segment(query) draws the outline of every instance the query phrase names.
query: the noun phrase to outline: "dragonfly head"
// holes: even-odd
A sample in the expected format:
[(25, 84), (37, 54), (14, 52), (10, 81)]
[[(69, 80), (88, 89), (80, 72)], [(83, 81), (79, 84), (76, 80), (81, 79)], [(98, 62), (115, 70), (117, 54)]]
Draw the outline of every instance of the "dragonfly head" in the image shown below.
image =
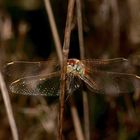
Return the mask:
[(67, 73), (71, 73), (78, 76), (78, 75), (83, 76), (85, 73), (85, 66), (84, 65), (80, 60), (76, 59), (69, 59), (67, 62)]

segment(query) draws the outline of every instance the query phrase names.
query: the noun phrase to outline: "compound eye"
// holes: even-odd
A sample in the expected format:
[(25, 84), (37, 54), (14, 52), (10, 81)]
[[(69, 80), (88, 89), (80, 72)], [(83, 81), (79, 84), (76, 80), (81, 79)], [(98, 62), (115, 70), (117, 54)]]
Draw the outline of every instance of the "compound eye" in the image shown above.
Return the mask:
[(81, 66), (77, 66), (77, 69), (75, 70), (80, 71), (81, 68), (79, 67)]
[(77, 65), (73, 65), (73, 69), (76, 70), (77, 70)]
[(74, 66), (74, 63), (70, 64), (73, 66)]

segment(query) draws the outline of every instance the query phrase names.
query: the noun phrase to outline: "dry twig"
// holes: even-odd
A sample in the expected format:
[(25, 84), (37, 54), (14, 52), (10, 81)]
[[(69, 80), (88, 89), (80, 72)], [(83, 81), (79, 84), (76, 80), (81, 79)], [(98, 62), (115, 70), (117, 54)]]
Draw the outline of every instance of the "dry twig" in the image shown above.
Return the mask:
[(13, 113), (11, 105), (10, 100), (6, 86), (1, 72), (0, 73), (0, 86), (2, 95), (4, 102), (6, 108), (7, 114), (9, 121), (12, 132), (13, 138), (14, 140), (18, 140), (19, 138), (17, 129)]
[(48, 16), (51, 28), (51, 29), (53, 36), (55, 44), (56, 49), (60, 63), (62, 64), (62, 51), (61, 44), (58, 32), (55, 21), (53, 13), (50, 2), (50, 0), (44, 0), (46, 9)]
[(113, 41), (114, 55), (117, 54), (118, 54), (119, 45), (121, 44), (119, 44), (120, 42), (119, 38), (120, 40), (120, 21), (119, 10), (117, 0), (110, 0), (110, 6), (112, 11), (113, 17), (113, 22), (112, 20), (113, 24)]
[(71, 106), (72, 118), (73, 118), (74, 126), (76, 134), (78, 140), (84, 140), (84, 135), (83, 137), (82, 129), (80, 128), (82, 128), (80, 123), (80, 119), (79, 121), (77, 110), (75, 106), (74, 100), (71, 98), (70, 99)]
[(74, 9), (75, 0), (69, 0), (68, 5), (67, 17), (65, 31), (64, 39), (63, 50), (63, 62), (62, 66), (61, 81), (60, 92), (61, 90), (60, 99), (59, 97), (60, 101), (60, 105), (59, 120), (59, 136), (58, 134), (59, 140), (62, 140), (62, 135), (63, 121), (64, 107), (65, 91), (65, 87), (66, 87), (65, 83), (66, 75), (65, 76), (67, 69), (67, 61), (69, 50), (70, 43), (71, 27), (73, 17), (73, 13)]
[[(53, 14), (53, 13), (50, 2), (49, 0), (45, 0), (45, 4), (47, 13), (48, 15), (51, 28), (53, 35), (53, 37), (54, 39), (57, 52), (61, 65), (62, 63), (62, 55), (61, 44), (57, 29)], [(64, 49), (63, 54), (66, 54), (65, 60), (67, 60), (64, 62), (67, 62), (68, 55), (69, 49), (70, 36), (71, 30), (71, 25), (73, 17), (73, 13), (70, 14), (72, 15), (68, 15), (67, 20), (68, 18), (66, 25), (65, 33), (64, 46), (65, 46)], [(74, 124), (76, 132), (77, 138), (80, 140), (84, 140), (80, 138), (83, 137), (82, 131), (79, 119), (78, 116), (77, 110), (74, 104), (72, 104), (71, 109), (72, 116), (74, 121)], [(61, 97), (60, 101), (62, 109), (61, 107), (60, 112), (61, 110), (60, 114), (59, 119), (61, 118), (61, 120), (59, 120), (59, 138), (57, 139), (62, 139), (62, 135), (63, 119), (64, 106), (64, 102), (61, 102), (64, 97), (65, 96)], [(69, 3), (68, 13), (70, 12), (70, 8), (72, 13), (73, 11), (74, 3), (76, 2), (72, 1), (70, 5)], [(76, 122), (78, 121), (79, 123), (75, 123), (75, 119), (76, 121)], [(66, 50), (67, 54), (65, 52)], [(78, 129), (79, 131), (76, 130)], [(81, 133), (78, 132), (80, 132), (81, 130)]]
[(84, 59), (85, 52), (84, 51), (84, 46), (83, 31), (82, 16), (82, 9), (81, 0), (76, 0), (76, 6), (77, 16), (78, 30), (79, 43), (80, 51), (80, 55), (81, 59)]
[[(81, 0), (76, 0), (76, 5), (77, 15), (78, 31), (79, 43), (80, 53), (81, 59), (84, 59), (85, 52), (84, 51), (84, 42), (83, 31), (82, 16), (82, 7)], [(90, 139), (90, 132), (89, 127), (90, 129), (89, 122), (89, 110), (88, 101), (88, 97), (86, 93), (84, 91), (83, 94), (83, 101), (84, 117), (84, 121), (85, 135), (85, 139), (88, 140)]]

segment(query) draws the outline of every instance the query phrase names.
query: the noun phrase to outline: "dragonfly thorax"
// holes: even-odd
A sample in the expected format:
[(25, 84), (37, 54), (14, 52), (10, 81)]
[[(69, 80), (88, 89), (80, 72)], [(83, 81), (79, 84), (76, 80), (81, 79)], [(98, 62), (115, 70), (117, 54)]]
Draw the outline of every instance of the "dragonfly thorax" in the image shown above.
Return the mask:
[(78, 76), (78, 75), (83, 76), (85, 73), (85, 68), (83, 63), (77, 59), (69, 59), (67, 62), (67, 73), (71, 73)]

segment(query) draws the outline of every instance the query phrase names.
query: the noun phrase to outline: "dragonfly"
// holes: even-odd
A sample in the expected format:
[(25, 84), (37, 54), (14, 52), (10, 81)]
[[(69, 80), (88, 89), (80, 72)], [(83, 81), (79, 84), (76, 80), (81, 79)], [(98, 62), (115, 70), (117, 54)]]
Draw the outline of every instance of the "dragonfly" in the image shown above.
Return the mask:
[[(127, 59), (121, 58), (108, 59), (104, 60), (98, 59), (90, 59), (80, 60), (73, 58), (74, 59), (69, 59), (67, 60), (66, 83), (66, 93), (71, 94), (83, 86), (83, 83), (87, 89), (94, 93), (99, 93), (109, 95), (117, 96), (121, 94), (127, 93), (131, 93), (135, 91), (140, 89), (140, 77), (134, 74), (130, 74), (126, 71), (130, 68), (129, 62)], [(59, 64), (55, 61), (53, 62), (48, 61), (34, 62), (19, 61), (15, 61), (13, 62), (7, 63), (5, 67), (4, 68), (4, 73), (10, 77), (14, 77), (12, 82), (10, 82), (9, 87), (10, 91), (13, 93), (27, 95), (31, 95), (54, 96), (59, 96), (60, 94), (61, 72), (61, 68)], [(54, 68), (51, 72), (45, 73), (46, 72), (41, 73), (41, 71), (45, 71), (46, 67), (49, 67), (52, 62), (55, 67)]]

